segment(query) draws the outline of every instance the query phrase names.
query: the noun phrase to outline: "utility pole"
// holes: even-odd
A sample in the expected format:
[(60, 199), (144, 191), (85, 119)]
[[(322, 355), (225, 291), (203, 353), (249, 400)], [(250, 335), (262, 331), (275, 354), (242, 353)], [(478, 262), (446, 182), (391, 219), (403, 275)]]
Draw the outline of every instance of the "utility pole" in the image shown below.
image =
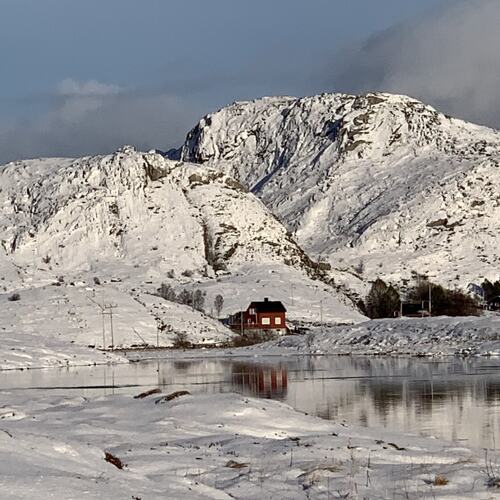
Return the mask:
[(429, 281), (429, 315), (431, 318), (432, 314), (432, 285)]
[(102, 305), (101, 307), (98, 303), (97, 305), (101, 308), (102, 324), (102, 328), (103, 344), (103, 349), (107, 348), (106, 347), (105, 336), (105, 317), (104, 313), (105, 309), (104, 298), (104, 294), (102, 297)]
[(35, 276), (36, 260), (36, 249), (37, 248), (33, 247), (33, 257), (32, 274), (32, 280), (33, 284), (35, 280)]
[(323, 299), (321, 299), (320, 302), (320, 317), (321, 333), (323, 333)]
[(102, 305), (92, 298), (90, 297), (86, 297), (99, 308), (101, 312), (102, 322), (102, 345), (103, 349), (106, 349), (105, 332), (105, 310), (104, 297)]
[(103, 349), (106, 349), (105, 328), (105, 315), (109, 315), (110, 317), (111, 346), (111, 350), (115, 349), (114, 348), (114, 334), (113, 313), (113, 309), (116, 309), (118, 306), (115, 304), (105, 304), (104, 297), (101, 304), (90, 297), (86, 297), (101, 310), (102, 320)]
[(109, 314), (110, 318), (111, 341), (111, 350), (114, 350), (114, 337), (113, 318), (113, 309), (117, 308), (117, 305), (114, 305), (110, 304), (105, 307), (110, 311), (106, 314)]

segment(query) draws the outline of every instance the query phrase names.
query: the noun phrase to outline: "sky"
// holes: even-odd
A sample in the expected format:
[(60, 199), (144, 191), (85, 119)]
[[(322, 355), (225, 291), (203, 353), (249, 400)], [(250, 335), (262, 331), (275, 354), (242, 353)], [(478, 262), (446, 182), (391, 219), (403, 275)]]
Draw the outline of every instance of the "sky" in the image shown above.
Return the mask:
[(453, 115), (500, 128), (500, 59), (499, 0), (251, 0), (0, 0), (0, 162), (42, 156), (73, 156), (110, 152), (124, 144), (132, 144), (142, 149), (178, 147), (200, 117), (234, 101), (269, 95), (311, 95), (316, 93), (342, 91), (352, 93), (379, 90), (410, 94)]

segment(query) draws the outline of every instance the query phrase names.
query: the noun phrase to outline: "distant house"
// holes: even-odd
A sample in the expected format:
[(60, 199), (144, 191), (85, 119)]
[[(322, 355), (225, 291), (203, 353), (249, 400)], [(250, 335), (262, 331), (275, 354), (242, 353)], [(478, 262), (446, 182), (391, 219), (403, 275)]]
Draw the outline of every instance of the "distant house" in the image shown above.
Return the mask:
[(285, 334), (287, 330), (286, 319), (286, 309), (281, 301), (270, 301), (267, 297), (262, 301), (253, 301), (245, 311), (240, 311), (232, 315), (226, 320), (226, 324), (236, 331), (243, 333), (250, 331), (257, 333), (260, 331), (268, 333)]
[(500, 311), (500, 296), (497, 296), (490, 299), (487, 304), (487, 309), (493, 311)]

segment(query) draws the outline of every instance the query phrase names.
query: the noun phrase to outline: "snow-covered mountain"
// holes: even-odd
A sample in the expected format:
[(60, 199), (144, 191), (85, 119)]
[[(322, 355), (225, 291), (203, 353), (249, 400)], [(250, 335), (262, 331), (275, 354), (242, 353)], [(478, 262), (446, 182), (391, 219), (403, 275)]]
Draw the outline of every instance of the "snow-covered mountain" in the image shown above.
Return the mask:
[(196, 274), (200, 276), (214, 276), (216, 272), (232, 269), (243, 263), (283, 263), (306, 270), (310, 262), (284, 228), (256, 197), (250, 194), (231, 178), (218, 171), (167, 160), (158, 154), (137, 152), (129, 147), (112, 155), (71, 160), (63, 159), (36, 160), (12, 163), (0, 169), (0, 202), (2, 209), (0, 216), (1, 245), (4, 256), (11, 255), (13, 263), (30, 265), (35, 258), (61, 271), (97, 267), (102, 263), (147, 267), (159, 273)]
[(263, 200), (294, 234), (299, 244), (312, 255), (328, 260), (335, 266), (355, 268), (367, 277), (384, 276), (396, 280), (415, 271), (426, 274), (444, 283), (463, 285), (484, 277), (498, 278), (500, 271), (500, 248), (497, 241), (500, 228), (500, 132), (448, 117), (412, 98), (387, 94), (369, 94), (362, 96), (339, 94), (325, 94), (299, 99), (289, 97), (260, 99), (255, 101), (236, 103), (204, 118), (189, 134), (179, 154), (183, 160), (212, 165), (234, 177)]
[[(206, 292), (205, 310), (209, 314), (215, 295), (224, 294), (224, 315), (247, 306), (250, 301), (270, 297), (284, 302), (289, 308), (289, 318), (318, 321), (322, 309), (324, 321), (351, 322), (364, 319), (351, 300), (337, 287), (330, 285), (331, 276), (312, 261), (293, 240), (285, 227), (276, 219), (259, 199), (222, 171), (166, 159), (160, 154), (139, 152), (128, 146), (111, 155), (70, 159), (46, 159), (13, 162), (0, 168), (0, 328), (4, 334), (5, 366), (19, 366), (18, 359), (43, 357), (43, 364), (65, 360), (63, 338), (84, 346), (109, 344), (111, 338), (103, 339), (101, 314), (96, 302), (116, 305), (114, 345), (151, 344), (171, 344), (176, 334), (185, 333), (193, 343), (204, 344), (228, 340), (232, 334), (217, 321), (188, 307), (160, 299), (155, 294), (162, 281), (170, 284), (176, 291), (200, 289)], [(21, 334), (37, 351), (20, 355), (12, 346), (22, 345)], [(20, 301), (8, 300), (13, 292), (20, 293)], [(52, 343), (37, 345), (37, 337)], [(158, 341), (157, 328), (163, 333)]]

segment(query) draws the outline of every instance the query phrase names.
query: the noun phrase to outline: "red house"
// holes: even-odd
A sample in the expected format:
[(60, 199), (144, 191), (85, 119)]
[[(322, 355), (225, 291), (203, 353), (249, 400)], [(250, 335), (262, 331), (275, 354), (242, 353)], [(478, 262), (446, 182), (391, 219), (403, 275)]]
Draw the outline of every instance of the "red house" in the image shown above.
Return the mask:
[(242, 311), (235, 314), (230, 317), (230, 326), (235, 330), (243, 332), (249, 330), (259, 330), (270, 331), (274, 330), (279, 334), (285, 334), (287, 329), (286, 322), (286, 309), (281, 301), (270, 301), (267, 297), (263, 301), (253, 301), (249, 306), (246, 311)]

